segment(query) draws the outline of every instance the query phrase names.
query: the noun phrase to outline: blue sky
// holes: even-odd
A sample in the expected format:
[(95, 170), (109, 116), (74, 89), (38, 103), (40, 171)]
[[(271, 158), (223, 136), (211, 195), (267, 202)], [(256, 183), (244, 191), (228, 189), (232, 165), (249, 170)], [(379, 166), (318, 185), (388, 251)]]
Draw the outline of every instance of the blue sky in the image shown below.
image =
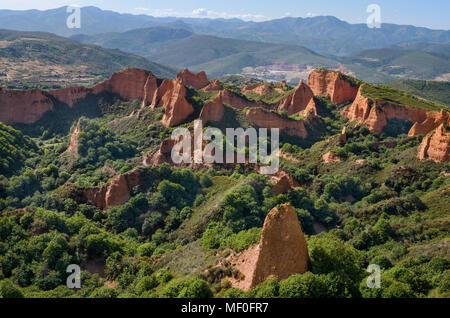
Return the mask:
[(368, 15), (365, 10), (369, 4), (378, 4), (381, 8), (382, 22), (423, 26), (436, 29), (450, 29), (450, 0), (338, 0), (307, 0), (228, 0), (224, 1), (210, 0), (82, 0), (63, 1), (57, 0), (16, 0), (0, 3), (0, 9), (14, 9), (18, 10), (31, 9), (50, 9), (70, 4), (74, 4), (83, 6), (92, 5), (105, 9), (136, 14), (149, 14), (155, 16), (211, 17), (236, 18), (259, 21), (287, 16), (302, 17), (321, 15), (332, 15), (351, 23), (364, 23)]

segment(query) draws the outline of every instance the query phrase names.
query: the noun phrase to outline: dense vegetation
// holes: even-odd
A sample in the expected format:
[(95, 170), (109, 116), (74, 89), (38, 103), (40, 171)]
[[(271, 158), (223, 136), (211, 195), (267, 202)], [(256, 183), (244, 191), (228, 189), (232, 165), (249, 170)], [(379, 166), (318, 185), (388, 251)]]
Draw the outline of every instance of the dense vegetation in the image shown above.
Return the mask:
[[(281, 167), (301, 186), (279, 195), (271, 191), (274, 182), (245, 165), (204, 167), (193, 169), (162, 164), (155, 167), (142, 167), (142, 154), (156, 150), (161, 139), (166, 138), (171, 130), (159, 124), (161, 109), (145, 109), (140, 116), (124, 116), (140, 105), (115, 100), (93, 101), (98, 112), (80, 120), (81, 133), (77, 136), (79, 157), (67, 151), (71, 134), (80, 116), (73, 115), (58, 123), (63, 129), (56, 129), (55, 118), (16, 130), (1, 123), (0, 130), (2, 168), (0, 178), (0, 296), (5, 297), (90, 297), (94, 298), (137, 297), (450, 297), (450, 265), (448, 252), (450, 191), (449, 164), (417, 160), (415, 155), (422, 136), (408, 137), (409, 121), (391, 121), (382, 134), (371, 133), (366, 127), (349, 123), (338, 115), (342, 108), (323, 98), (316, 98), (319, 116), (316, 123), (307, 123), (311, 138), (305, 141), (282, 138)], [(272, 207), (289, 202), (296, 211), (307, 239), (310, 258), (309, 272), (279, 281), (269, 279), (258, 287), (245, 292), (232, 287), (227, 277), (239, 277), (239, 273), (225, 261), (231, 252), (241, 252), (259, 241), (265, 217)], [(85, 188), (99, 187), (119, 174), (126, 174), (135, 169), (144, 182), (130, 190), (130, 199), (124, 204), (103, 210), (79, 198)], [(82, 289), (74, 290), (65, 287), (68, 264), (80, 264), (82, 271)], [(248, 126), (242, 111), (227, 107), (223, 127)], [(378, 264), (382, 269), (380, 289), (368, 289), (366, 283), (368, 264)], [(188, 90), (188, 97), (198, 111), (211, 94)], [(340, 162), (324, 164), (321, 156), (331, 150), (341, 158)], [(336, 137), (343, 127), (347, 126), (347, 140), (344, 144)]]
[(391, 87), (405, 91), (411, 94), (415, 95), (449, 106), (450, 104), (450, 82), (425, 81), (419, 80), (405, 80), (401, 81), (397, 81), (386, 83)]

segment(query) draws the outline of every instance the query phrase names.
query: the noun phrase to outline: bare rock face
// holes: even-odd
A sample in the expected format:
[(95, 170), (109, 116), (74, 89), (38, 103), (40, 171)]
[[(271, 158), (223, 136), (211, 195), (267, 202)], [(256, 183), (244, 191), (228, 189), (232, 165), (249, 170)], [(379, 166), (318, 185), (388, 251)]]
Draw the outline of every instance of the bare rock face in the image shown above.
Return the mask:
[(92, 88), (78, 87), (70, 87), (62, 89), (46, 91), (38, 90), (10, 90), (0, 89), (0, 120), (6, 124), (21, 123), (33, 123), (40, 119), (46, 112), (54, 109), (54, 105), (58, 102), (66, 104), (70, 107), (74, 107), (77, 102), (84, 99), (90, 94), (99, 94), (105, 92), (116, 94), (126, 100), (142, 100), (144, 106), (150, 104), (157, 89), (157, 78), (149, 71), (133, 68), (128, 68), (118, 72), (114, 73), (110, 79), (98, 84)]
[(151, 153), (145, 156), (144, 157), (143, 161), (143, 165), (148, 166), (156, 166), (165, 162), (170, 162), (172, 149), (175, 145), (177, 141), (178, 140), (173, 140), (170, 138), (166, 138), (168, 139), (165, 139), (161, 142), (160, 147), (157, 152), (153, 154)]
[(445, 124), (441, 124), (436, 130), (424, 137), (423, 141), (419, 147), (418, 154), (418, 158), (422, 160), (430, 159), (436, 162), (450, 161), (450, 130), (443, 125)]
[(195, 89), (200, 89), (204, 88), (210, 84), (210, 83), (205, 72), (203, 71), (200, 72), (196, 74), (191, 73), (188, 69), (184, 69), (182, 73), (181, 71), (177, 76), (177, 78), (181, 79), (182, 83), (186, 86), (189, 86), (194, 88)]
[(78, 101), (86, 98), (87, 95), (92, 92), (92, 90), (88, 88), (82, 87), (69, 87), (67, 88), (51, 91), (47, 92), (54, 97), (54, 98), (63, 103), (68, 105), (69, 107), (73, 107), (76, 103)]
[(322, 158), (325, 163), (340, 162), (341, 162), (341, 158), (333, 153), (334, 152), (330, 151), (325, 154), (324, 154)]
[(447, 123), (447, 125), (450, 125), (450, 113), (444, 109), (439, 112), (427, 112), (427, 116), (425, 120), (421, 122), (415, 122), (410, 131), (409, 132), (409, 136), (415, 136), (429, 133), (443, 123)]
[(96, 206), (101, 209), (107, 209), (111, 207), (121, 205), (127, 202), (130, 198), (130, 191), (136, 186), (142, 184), (138, 174), (137, 170), (135, 170), (123, 175), (119, 175), (110, 182), (98, 188), (89, 188), (83, 190), (83, 194), (84, 200)]
[(351, 121), (357, 121), (365, 125), (371, 130), (375, 132), (380, 133), (387, 124), (389, 120), (396, 119), (411, 120), (414, 124), (409, 133), (410, 136), (425, 134), (431, 131), (444, 122), (450, 122), (450, 117), (448, 112), (444, 110), (440, 111), (430, 111), (422, 109), (403, 106), (394, 104), (386, 101), (380, 100), (373, 101), (365, 97), (362, 92), (364, 86), (362, 85), (353, 103), (342, 111), (341, 115), (348, 118)]
[(340, 72), (324, 70), (325, 69), (317, 69), (309, 74), (308, 84), (311, 88), (315, 96), (325, 95), (330, 97), (330, 98), (333, 103), (340, 104), (354, 100), (358, 91), (358, 86), (353, 86), (351, 82), (344, 78), (344, 76)]
[(181, 79), (178, 78), (172, 81), (165, 79), (159, 88), (155, 92), (152, 104), (154, 108), (160, 106), (164, 107), (165, 112), (161, 121), (166, 127), (171, 127), (179, 124), (186, 120), (194, 111), (193, 106), (186, 101), (186, 89)]
[(93, 93), (98, 94), (105, 91), (111, 93), (119, 95), (122, 98), (126, 100), (133, 100), (137, 99), (142, 100), (145, 104), (149, 104), (153, 98), (150, 93), (156, 89), (155, 85), (152, 87), (149, 86), (156, 84), (156, 79), (150, 71), (134, 68), (128, 68), (121, 71), (114, 73), (111, 78), (97, 85), (93, 89)]
[(0, 121), (6, 124), (23, 123), (27, 124), (36, 122), (38, 120), (48, 111), (52, 110), (54, 106), (54, 102), (50, 96), (41, 90), (8, 90), (0, 88)]
[(285, 172), (281, 170), (278, 173), (270, 178), (272, 180), (276, 182), (275, 184), (272, 188), (272, 193), (273, 191), (276, 195), (286, 193), (290, 190), (299, 186), (299, 185), (290, 175)]
[(291, 136), (297, 136), (301, 138), (307, 138), (308, 134), (303, 121), (284, 118), (277, 114), (273, 112), (264, 110), (261, 108), (252, 108), (247, 111), (246, 116), (249, 121), (253, 123), (259, 127), (266, 128), (279, 128), (281, 132)]
[(237, 269), (245, 276), (244, 280), (238, 281), (234, 279), (229, 279), (233, 286), (239, 288), (246, 290), (253, 288), (259, 285), (269, 278), (275, 278), (279, 280), (285, 279), (294, 274), (304, 274), (308, 269), (309, 258), (307, 244), (299, 222), (298, 217), (293, 207), (289, 204), (284, 204), (276, 207), (270, 211), (265, 220), (260, 241), (258, 245), (250, 248), (239, 255), (235, 260), (234, 264)]
[(219, 122), (222, 118), (224, 114), (224, 110), (223, 99), (221, 94), (218, 94), (217, 96), (205, 104), (203, 107), (199, 117), (203, 122), (204, 125), (208, 122)]
[(212, 81), (205, 87), (201, 90), (208, 91), (220, 91), (222, 88), (222, 86), (219, 80), (215, 80), (213, 81)]
[(253, 108), (254, 107), (266, 107), (265, 103), (260, 102), (250, 101), (242, 97), (227, 89), (220, 91), (220, 94), (222, 98), (223, 104), (225, 104), (237, 109), (241, 110), (247, 107)]
[(79, 119), (77, 123), (77, 124), (71, 136), (69, 146), (67, 150), (67, 152), (74, 155), (74, 156), (78, 156), (78, 135), (80, 134), (81, 130), (81, 123)]
[(344, 145), (347, 141), (347, 130), (345, 125), (340, 135), (339, 136), (339, 141), (341, 145)]
[(271, 87), (268, 84), (264, 83), (257, 83), (253, 84), (250, 84), (242, 88), (241, 92), (244, 94), (246, 94), (250, 92), (260, 95), (264, 95), (270, 92), (271, 91)]
[(287, 111), (289, 115), (293, 115), (303, 111), (308, 107), (310, 109), (314, 109), (317, 114), (314, 100), (314, 96), (313, 92), (309, 86), (301, 81), (293, 93), (284, 99), (279, 102), (277, 107), (279, 112), (284, 110)]

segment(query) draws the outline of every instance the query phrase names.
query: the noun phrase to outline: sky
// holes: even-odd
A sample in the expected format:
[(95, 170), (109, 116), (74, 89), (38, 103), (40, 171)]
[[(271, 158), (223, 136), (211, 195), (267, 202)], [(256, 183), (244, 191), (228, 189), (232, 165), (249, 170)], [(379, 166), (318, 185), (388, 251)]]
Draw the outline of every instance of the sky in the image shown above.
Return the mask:
[(426, 27), (436, 29), (450, 30), (450, 0), (444, 0), (319, 0), (308, 1), (300, 0), (231, 0), (222, 1), (212, 0), (76, 0), (16, 0), (12, 1), (0, 0), (0, 9), (8, 9), (19, 10), (36, 9), (43, 10), (55, 8), (67, 5), (90, 6), (96, 6), (102, 9), (111, 10), (123, 13), (144, 14), (155, 16), (197, 17), (216, 18), (239, 18), (244, 20), (261, 21), (289, 16), (296, 17), (308, 17), (320, 15), (331, 15), (351, 23), (365, 23), (370, 13), (365, 12), (369, 4), (378, 4), (381, 10), (381, 21), (385, 23), (404, 24)]

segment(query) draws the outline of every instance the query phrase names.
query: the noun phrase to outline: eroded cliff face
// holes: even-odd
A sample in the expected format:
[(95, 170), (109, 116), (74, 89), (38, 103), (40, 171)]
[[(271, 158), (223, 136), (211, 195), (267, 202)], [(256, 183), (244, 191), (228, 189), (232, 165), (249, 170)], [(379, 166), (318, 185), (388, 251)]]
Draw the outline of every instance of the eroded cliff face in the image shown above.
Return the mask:
[(10, 90), (0, 89), (0, 120), (6, 124), (23, 123), (33, 123), (40, 119), (48, 111), (53, 110), (56, 103), (63, 103), (73, 108), (79, 100), (85, 99), (90, 94), (99, 94), (105, 92), (116, 94), (126, 100), (142, 100), (144, 106), (148, 105), (152, 102), (154, 94), (157, 88), (157, 78), (149, 71), (133, 68), (128, 68), (118, 72), (114, 73), (110, 79), (98, 84), (92, 88), (78, 87), (70, 87), (62, 89), (46, 91), (38, 90)]
[(82, 192), (83, 200), (103, 210), (115, 206), (121, 205), (127, 202), (130, 198), (130, 192), (134, 187), (142, 184), (142, 182), (138, 170), (135, 169), (129, 173), (115, 177), (111, 182), (106, 184), (101, 187), (84, 189)]
[(279, 280), (285, 279), (294, 274), (304, 274), (308, 269), (309, 258), (307, 244), (296, 213), (293, 207), (288, 204), (284, 204), (276, 207), (270, 211), (265, 220), (260, 241), (258, 245), (252, 247), (236, 256), (231, 258), (231, 262), (244, 276), (243, 280), (230, 279), (232, 286), (246, 290), (256, 287), (269, 278), (275, 278)]
[(273, 112), (265, 110), (261, 108), (252, 108), (247, 111), (246, 116), (249, 121), (253, 123), (259, 127), (270, 128), (279, 128), (281, 133), (284, 133), (291, 136), (297, 136), (301, 138), (307, 138), (308, 134), (303, 121), (284, 118), (277, 114)]
[(224, 108), (222, 95), (219, 93), (218, 95), (204, 105), (200, 114), (199, 119), (203, 121), (203, 125), (204, 125), (209, 122), (219, 122), (222, 118), (224, 114)]
[(434, 129), (442, 123), (450, 121), (450, 117), (448, 112), (444, 110), (438, 111), (432, 111), (416, 108), (398, 105), (381, 100), (372, 101), (363, 95), (363, 86), (361, 86), (353, 103), (342, 111), (341, 115), (348, 118), (351, 121), (356, 121), (367, 126), (371, 130), (377, 133), (381, 133), (383, 129), (387, 124), (389, 120), (396, 119), (409, 120), (414, 123), (409, 133), (410, 136), (425, 134)]
[(257, 83), (253, 84), (250, 84), (245, 86), (241, 89), (241, 93), (246, 94), (250, 92), (260, 95), (264, 95), (270, 92), (271, 91), (271, 87), (268, 84), (264, 83)]
[(428, 159), (437, 162), (450, 161), (450, 129), (443, 124), (442, 124), (436, 128), (436, 129), (426, 136), (424, 138), (418, 150), (418, 158), (422, 160)]
[(210, 83), (205, 72), (203, 71), (200, 72), (196, 74), (191, 73), (188, 69), (184, 69), (182, 73), (181, 71), (177, 76), (177, 78), (181, 79), (182, 83), (186, 86), (189, 86), (195, 89), (200, 89), (204, 88), (210, 84)]
[(219, 80), (213, 80), (205, 87), (201, 90), (208, 91), (218, 91), (222, 89), (222, 86)]
[(160, 106), (164, 107), (165, 112), (161, 121), (166, 127), (171, 127), (179, 124), (185, 121), (194, 111), (193, 107), (186, 99), (186, 89), (179, 77), (173, 81), (165, 79), (159, 88), (156, 90), (153, 101), (153, 106), (156, 107)]
[(276, 174), (271, 176), (270, 179), (275, 182), (275, 184), (272, 188), (272, 192), (273, 192), (278, 195), (279, 194), (287, 193), (288, 191), (297, 187), (299, 187), (299, 185), (290, 175), (285, 172), (281, 170), (279, 170)]
[(310, 73), (308, 80), (308, 84), (311, 88), (315, 96), (320, 96), (322, 95), (329, 96), (332, 102), (336, 104), (342, 104), (346, 102), (354, 101), (358, 91), (358, 86), (353, 86), (353, 84), (342, 76), (342, 74), (338, 72), (325, 70), (321, 69), (317, 69)]
[(71, 136), (69, 146), (67, 150), (67, 152), (75, 156), (78, 156), (78, 135), (80, 134), (81, 130), (81, 122), (82, 121), (78, 120), (77, 124)]
[[(93, 93), (98, 94), (103, 92), (107, 92), (119, 95), (122, 98), (126, 100), (144, 100), (147, 105), (151, 100), (148, 91), (154, 90), (157, 87), (150, 87), (150, 83), (156, 83), (156, 79), (150, 71), (134, 68), (128, 68), (121, 71), (114, 73), (111, 78), (93, 87)], [(149, 77), (154, 78), (154, 81), (149, 79)]]
[(54, 106), (54, 103), (50, 96), (41, 90), (8, 90), (0, 88), (0, 121), (6, 124), (23, 123), (27, 124), (36, 122), (38, 120), (48, 111), (52, 110)]
[[(301, 81), (295, 90), (294, 93), (282, 100), (277, 104), (278, 111), (287, 111), (289, 115), (293, 115), (303, 111), (308, 107), (309, 110), (317, 108), (314, 101), (314, 96), (313, 92), (309, 86)], [(317, 110), (313, 111), (317, 114)]]
[(247, 100), (227, 89), (220, 91), (220, 94), (222, 98), (223, 104), (229, 105), (230, 106), (234, 108), (242, 110), (246, 107), (266, 107), (268, 106), (263, 103), (258, 101), (251, 101)]

